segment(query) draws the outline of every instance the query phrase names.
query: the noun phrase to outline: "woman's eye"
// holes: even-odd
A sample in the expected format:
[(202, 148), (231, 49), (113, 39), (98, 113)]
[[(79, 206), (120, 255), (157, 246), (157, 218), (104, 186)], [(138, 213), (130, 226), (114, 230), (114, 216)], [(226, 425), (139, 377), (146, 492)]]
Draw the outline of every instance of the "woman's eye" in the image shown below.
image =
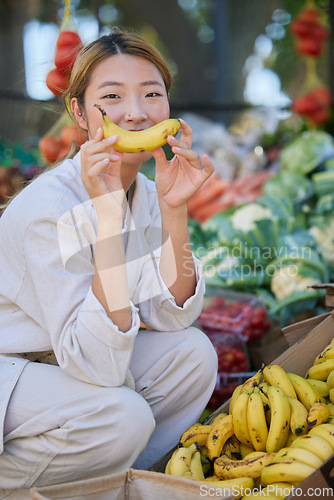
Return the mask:
[(119, 99), (120, 97), (116, 94), (108, 94), (104, 96), (103, 99)]
[(146, 97), (158, 97), (162, 95), (158, 92), (151, 92), (147, 94)]

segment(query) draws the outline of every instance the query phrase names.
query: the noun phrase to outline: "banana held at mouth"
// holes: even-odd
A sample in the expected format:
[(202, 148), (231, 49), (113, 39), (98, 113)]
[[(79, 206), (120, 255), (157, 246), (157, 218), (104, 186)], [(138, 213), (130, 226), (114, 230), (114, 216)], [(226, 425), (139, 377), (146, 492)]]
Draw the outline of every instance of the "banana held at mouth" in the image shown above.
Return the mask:
[(95, 105), (100, 111), (103, 118), (103, 131), (105, 139), (106, 138), (116, 134), (118, 137), (118, 141), (112, 146), (116, 151), (130, 153), (147, 152), (158, 148), (166, 144), (168, 135), (176, 136), (181, 127), (180, 121), (177, 119), (167, 119), (147, 129), (139, 131), (129, 131), (122, 128), (113, 123), (104, 110), (99, 105), (95, 104)]

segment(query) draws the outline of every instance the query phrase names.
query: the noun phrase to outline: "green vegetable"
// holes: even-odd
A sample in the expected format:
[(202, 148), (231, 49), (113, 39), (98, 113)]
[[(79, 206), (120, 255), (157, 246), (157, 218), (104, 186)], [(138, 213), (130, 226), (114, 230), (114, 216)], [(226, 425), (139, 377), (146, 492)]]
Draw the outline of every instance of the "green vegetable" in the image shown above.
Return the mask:
[(334, 189), (334, 170), (327, 170), (320, 172), (314, 173), (311, 178), (313, 182), (315, 191), (318, 196), (321, 196), (327, 194), (333, 193)]
[(264, 186), (263, 191), (264, 195), (271, 197), (275, 196), (278, 197), (282, 197), (282, 194), (294, 204), (299, 204), (309, 199), (313, 196), (313, 186), (312, 181), (303, 175), (296, 172), (283, 172), (285, 173), (280, 173), (267, 180)]
[(305, 132), (294, 139), (281, 151), (280, 161), (283, 173), (286, 172), (293, 172), (305, 175), (309, 173), (330, 157), (334, 155), (334, 138), (328, 133), (321, 130), (314, 130)]

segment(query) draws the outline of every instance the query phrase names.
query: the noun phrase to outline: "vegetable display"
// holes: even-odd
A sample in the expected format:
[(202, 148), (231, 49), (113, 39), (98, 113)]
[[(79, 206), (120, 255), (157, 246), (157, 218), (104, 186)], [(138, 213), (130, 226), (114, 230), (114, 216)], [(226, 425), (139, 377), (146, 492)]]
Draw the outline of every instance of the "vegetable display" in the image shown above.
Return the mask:
[(244, 203), (222, 210), (201, 224), (193, 219), (189, 220), (191, 241), (194, 253), (202, 261), (205, 279), (208, 287), (212, 286), (254, 294), (262, 298), (268, 310), (268, 314), (271, 320), (278, 320), (282, 326), (288, 325), (294, 315), (306, 310), (323, 312), (321, 308), (322, 290), (312, 288), (313, 285), (327, 282), (334, 278), (334, 200), (333, 189), (334, 171), (333, 167), (334, 149), (334, 141), (331, 135), (321, 129), (301, 133), (283, 148), (280, 157), (280, 171), (275, 175), (271, 175), (262, 186), (262, 194), (253, 202)]

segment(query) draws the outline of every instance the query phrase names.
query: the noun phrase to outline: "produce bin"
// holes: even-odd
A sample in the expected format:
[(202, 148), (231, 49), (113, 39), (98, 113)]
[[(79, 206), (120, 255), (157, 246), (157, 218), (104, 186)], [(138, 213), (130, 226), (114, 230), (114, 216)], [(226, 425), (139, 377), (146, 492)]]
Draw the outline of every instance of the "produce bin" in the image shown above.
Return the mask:
[[(202, 484), (183, 478), (170, 476), (156, 472), (152, 472), (129, 469), (124, 473), (116, 474), (100, 478), (83, 480), (70, 483), (66, 483), (45, 487), (37, 487), (31, 489), (31, 500), (53, 500), (57, 499), (66, 500), (169, 500), (198, 500), (203, 499), (205, 491)], [(224, 500), (232, 500), (235, 496), (223, 496)]]
[[(332, 312), (323, 314), (318, 317), (314, 317), (284, 328), (283, 332), (290, 347), (272, 362), (279, 364), (284, 369), (295, 373), (304, 376), (307, 369), (312, 365), (317, 353), (319, 353), (327, 346), (334, 336), (334, 311)], [(333, 497), (334, 493), (334, 454), (318, 469), (305, 480), (298, 485), (298, 498), (309, 498), (314, 495), (320, 498)], [(149, 470), (157, 472), (163, 472), (169, 459), (176, 448), (175, 447), (153, 465)], [(229, 400), (220, 407), (204, 420), (204, 423), (208, 423), (219, 413), (228, 411)], [(297, 498), (291, 494), (286, 499), (292, 499)], [(313, 494), (310, 493), (312, 487)]]

